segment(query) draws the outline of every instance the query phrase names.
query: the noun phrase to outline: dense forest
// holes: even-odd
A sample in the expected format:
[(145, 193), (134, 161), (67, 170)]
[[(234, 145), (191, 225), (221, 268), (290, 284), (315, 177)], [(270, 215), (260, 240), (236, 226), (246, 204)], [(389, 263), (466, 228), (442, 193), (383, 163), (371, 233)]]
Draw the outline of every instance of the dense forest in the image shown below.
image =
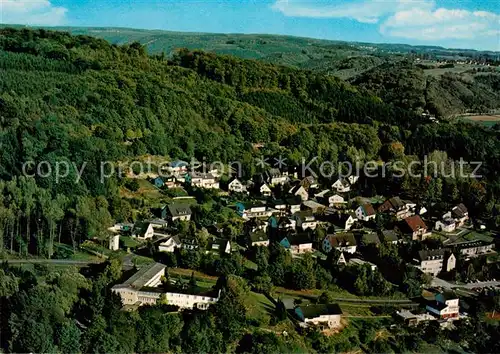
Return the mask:
[[(451, 160), (482, 161), (483, 180), (460, 183), (458, 190), (480, 212), (488, 212), (495, 203), (500, 189), (496, 172), (500, 167), (500, 130), (465, 122), (433, 124), (412, 111), (355, 87), (339, 79), (313, 72), (196, 51), (180, 50), (170, 60), (161, 55), (149, 56), (139, 43), (123, 46), (112, 45), (101, 39), (43, 30), (1, 29), (0, 34), (0, 116), (1, 120), (0, 141), (2, 148), (0, 159), (0, 241), (5, 248), (25, 254), (52, 256), (54, 239), (76, 245), (88, 238), (104, 236), (106, 228), (115, 220), (131, 220), (131, 201), (120, 197), (117, 190), (124, 180), (117, 178), (100, 179), (100, 166), (103, 161), (117, 161), (147, 154), (164, 156), (168, 158), (230, 161), (239, 160), (250, 170), (256, 155), (276, 156), (283, 153), (291, 164), (316, 156), (320, 162), (383, 160), (407, 156), (409, 161), (440, 150)], [(63, 160), (69, 164), (68, 177), (58, 180), (53, 173), (45, 177), (48, 168)], [(265, 143), (262, 151), (253, 150), (252, 143)], [(457, 191), (456, 181), (452, 181), (453, 187), (445, 185), (443, 189)], [(396, 185), (412, 189), (406, 182), (396, 181)], [(394, 191), (398, 188), (383, 182)]]

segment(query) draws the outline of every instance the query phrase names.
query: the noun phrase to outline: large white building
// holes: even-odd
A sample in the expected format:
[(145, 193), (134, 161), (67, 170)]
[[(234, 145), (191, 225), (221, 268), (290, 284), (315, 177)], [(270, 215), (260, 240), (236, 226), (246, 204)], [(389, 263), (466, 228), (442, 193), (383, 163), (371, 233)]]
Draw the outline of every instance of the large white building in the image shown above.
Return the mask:
[(152, 263), (152, 264), (144, 266), (137, 272), (123, 283), (113, 286), (112, 291), (121, 297), (123, 305), (136, 305), (155, 304), (164, 294), (167, 304), (177, 306), (182, 309), (191, 309), (195, 308), (202, 309), (206, 309), (212, 304), (218, 302), (219, 294), (215, 296), (212, 294), (193, 294), (177, 292), (166, 292), (160, 287), (162, 278), (165, 274), (165, 265), (158, 263)]

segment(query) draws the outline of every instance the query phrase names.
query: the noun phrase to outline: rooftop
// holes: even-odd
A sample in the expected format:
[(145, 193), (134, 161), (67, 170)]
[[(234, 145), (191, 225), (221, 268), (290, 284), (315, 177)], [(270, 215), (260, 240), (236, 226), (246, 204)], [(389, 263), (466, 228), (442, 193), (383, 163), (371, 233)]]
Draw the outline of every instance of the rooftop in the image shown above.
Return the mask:
[(309, 319), (316, 318), (322, 315), (342, 315), (342, 310), (338, 304), (317, 304), (315, 305), (310, 305), (298, 307), (295, 310), (296, 315), (303, 321), (305, 319)]
[(152, 263), (142, 267), (133, 275), (123, 283), (121, 285), (129, 286), (138, 290), (142, 288), (147, 283), (156, 275), (161, 271), (162, 271), (167, 267), (160, 263)]

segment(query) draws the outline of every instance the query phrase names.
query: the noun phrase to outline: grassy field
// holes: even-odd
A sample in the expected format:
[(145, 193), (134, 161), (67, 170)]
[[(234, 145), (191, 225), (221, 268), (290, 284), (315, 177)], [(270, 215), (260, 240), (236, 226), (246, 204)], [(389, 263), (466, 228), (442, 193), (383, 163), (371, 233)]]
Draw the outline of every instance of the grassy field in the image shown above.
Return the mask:
[(498, 114), (496, 115), (482, 115), (464, 116), (460, 118), (462, 119), (469, 120), (475, 122), (476, 122), (488, 127), (493, 126), (498, 123), (500, 123), (500, 115)]

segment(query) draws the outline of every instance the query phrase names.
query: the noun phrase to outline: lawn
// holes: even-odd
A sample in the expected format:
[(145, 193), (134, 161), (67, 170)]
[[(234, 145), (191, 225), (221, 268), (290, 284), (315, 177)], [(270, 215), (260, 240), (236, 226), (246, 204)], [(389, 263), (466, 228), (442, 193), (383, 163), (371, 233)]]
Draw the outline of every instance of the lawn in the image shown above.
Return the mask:
[(133, 248), (141, 244), (142, 243), (133, 238), (128, 236), (120, 236), (120, 241), (126, 249), (127, 248)]
[(250, 318), (256, 321), (261, 324), (268, 325), (272, 314), (274, 312), (275, 306), (265, 295), (250, 291), (246, 299), (247, 313)]

